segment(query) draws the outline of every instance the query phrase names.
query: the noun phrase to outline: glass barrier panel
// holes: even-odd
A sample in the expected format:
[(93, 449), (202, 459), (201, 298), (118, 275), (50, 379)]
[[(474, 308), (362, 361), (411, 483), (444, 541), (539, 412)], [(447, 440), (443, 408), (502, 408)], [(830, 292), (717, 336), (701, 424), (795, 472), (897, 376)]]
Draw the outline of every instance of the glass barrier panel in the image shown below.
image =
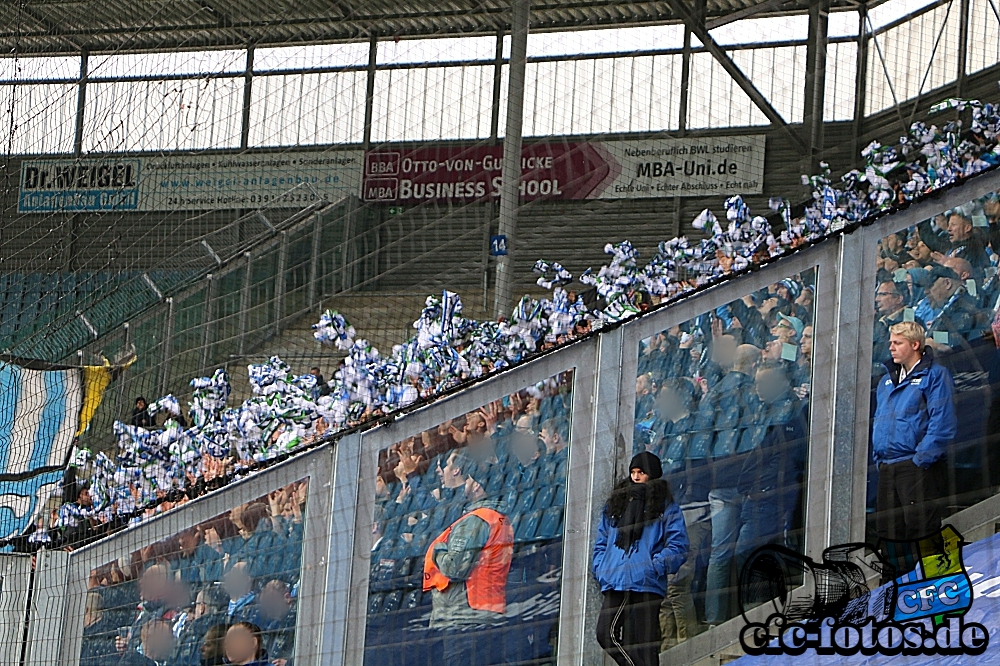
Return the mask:
[(867, 494), (868, 535), (873, 539), (913, 539), (938, 530), (941, 519), (992, 495), (1000, 479), (1000, 455), (996, 451), (1000, 402), (1000, 357), (997, 346), (998, 321), (996, 317), (1000, 286), (997, 249), (1000, 245), (1000, 199), (995, 192), (881, 239), (878, 246), (871, 370), (869, 468)]
[(113, 664), (169, 664), (173, 666), (199, 666), (203, 664), (244, 663), (255, 655), (272, 663), (291, 663), (294, 653), (303, 535), (309, 477), (293, 483), (93, 569), (88, 580), (80, 664), (86, 666)]
[(560, 598), (564, 504), (571, 419), (573, 371), (567, 371), (379, 451), (376, 502), (365, 643), (365, 666), (444, 664), (538, 664), (554, 659)]
[[(633, 444), (633, 456), (647, 451), (657, 456), (674, 501), (679, 506), (689, 543), (687, 559), (677, 572), (664, 577), (654, 571), (646, 590), (660, 607), (660, 650), (664, 651), (739, 614), (737, 584), (742, 564), (759, 545), (780, 544), (802, 553), (804, 542), (805, 475), (808, 445), (814, 299), (818, 268), (811, 268), (647, 338), (639, 345)], [(606, 594), (623, 586), (611, 574), (601, 585)], [(609, 500), (603, 517), (614, 524), (613, 507)], [(629, 487), (630, 479), (623, 479), (618, 487)]]

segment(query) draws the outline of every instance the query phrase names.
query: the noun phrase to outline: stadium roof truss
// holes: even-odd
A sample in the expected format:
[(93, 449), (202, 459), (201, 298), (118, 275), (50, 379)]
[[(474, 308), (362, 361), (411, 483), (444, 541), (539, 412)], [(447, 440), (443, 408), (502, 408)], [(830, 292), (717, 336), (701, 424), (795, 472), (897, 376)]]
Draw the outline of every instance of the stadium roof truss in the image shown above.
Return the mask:
[[(245, 0), (100, 1), (64, 0), (6, 1), (0, 4), (0, 47), (3, 53), (72, 53), (84, 48), (94, 51), (128, 51), (186, 49), (254, 44), (265, 45), (357, 40), (373, 35), (394, 36), (493, 34), (510, 23), (510, 3), (504, 0), (395, 1), (391, 0), (299, 0), (295, 2), (262, 3)], [(678, 7), (698, 7), (692, 0), (619, 2), (612, 0), (540, 0), (531, 3), (531, 30), (561, 30), (594, 27), (628, 26), (686, 22), (688, 12)], [(708, 0), (702, 3), (706, 28), (711, 29), (746, 17), (810, 11), (810, 0)], [(857, 0), (835, 0), (825, 3), (833, 9), (856, 9)]]

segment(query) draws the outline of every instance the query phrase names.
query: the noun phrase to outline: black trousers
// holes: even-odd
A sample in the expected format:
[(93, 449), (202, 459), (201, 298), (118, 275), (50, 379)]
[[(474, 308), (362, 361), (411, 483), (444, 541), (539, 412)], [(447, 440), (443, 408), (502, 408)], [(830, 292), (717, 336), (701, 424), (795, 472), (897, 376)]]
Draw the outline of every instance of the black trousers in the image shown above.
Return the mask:
[(892, 464), (879, 466), (876, 512), (876, 530), (880, 538), (891, 540), (908, 541), (918, 539), (940, 531), (942, 515), (939, 500), (943, 497), (946, 480), (946, 462), (942, 460), (935, 463), (925, 470), (908, 460)]
[(659, 611), (664, 597), (654, 594), (646, 593), (609, 591), (604, 593), (604, 600), (598, 619), (596, 631), (599, 644), (620, 666), (657, 666), (661, 637), (659, 621)]

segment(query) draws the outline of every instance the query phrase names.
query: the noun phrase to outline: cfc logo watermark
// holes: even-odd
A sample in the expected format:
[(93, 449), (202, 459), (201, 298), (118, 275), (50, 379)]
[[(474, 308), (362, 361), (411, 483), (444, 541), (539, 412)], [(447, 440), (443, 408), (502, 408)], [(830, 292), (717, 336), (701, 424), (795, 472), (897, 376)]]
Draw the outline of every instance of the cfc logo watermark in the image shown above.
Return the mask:
[(820, 563), (780, 546), (764, 546), (753, 553), (742, 569), (739, 592), (741, 609), (746, 623), (740, 634), (741, 645), (748, 655), (798, 655), (810, 650), (822, 655), (980, 655), (987, 649), (990, 636), (984, 625), (963, 618), (973, 603), (972, 584), (962, 561), (962, 537), (949, 525), (937, 533), (912, 542), (880, 542), (875, 549), (864, 544), (846, 544), (826, 549)]

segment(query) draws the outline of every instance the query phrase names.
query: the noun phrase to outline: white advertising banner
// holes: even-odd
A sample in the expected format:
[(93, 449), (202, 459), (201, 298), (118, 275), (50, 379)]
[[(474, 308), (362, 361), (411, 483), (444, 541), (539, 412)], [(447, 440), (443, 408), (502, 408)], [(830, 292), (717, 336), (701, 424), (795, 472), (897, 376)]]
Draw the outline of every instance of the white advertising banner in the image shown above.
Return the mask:
[(25, 160), (21, 165), (18, 211), (28, 213), (122, 211), (225, 210), (271, 206), (304, 207), (324, 196), (329, 201), (360, 192), (363, 152), (330, 150), (248, 155), (183, 155), (148, 157), (112, 157), (88, 159)]

